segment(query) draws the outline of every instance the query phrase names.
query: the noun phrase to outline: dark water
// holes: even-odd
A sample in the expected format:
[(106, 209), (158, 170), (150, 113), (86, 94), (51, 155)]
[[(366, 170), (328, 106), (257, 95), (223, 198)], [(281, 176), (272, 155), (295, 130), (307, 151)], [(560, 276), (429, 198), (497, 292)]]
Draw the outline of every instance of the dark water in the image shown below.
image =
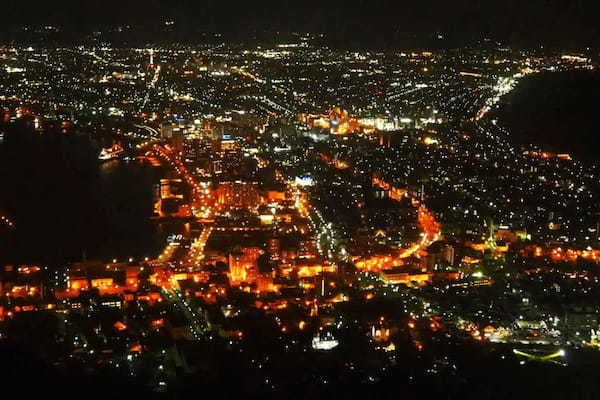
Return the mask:
[(592, 71), (571, 71), (567, 72), (547, 72), (533, 75), (522, 80), (515, 90), (505, 98), (505, 101), (498, 113), (499, 121), (514, 133), (513, 138), (517, 144), (535, 144), (544, 150), (559, 153), (569, 153), (583, 160), (598, 161), (600, 144), (600, 116), (599, 112), (600, 98), (600, 73)]
[(97, 161), (98, 144), (86, 134), (63, 135), (50, 132), (40, 135), (24, 127), (4, 127), (6, 133), (4, 143), (0, 144), (0, 209), (15, 221), (17, 227), (9, 233), (5, 230), (0, 233), (0, 265), (10, 263), (38, 263), (48, 265), (56, 265), (85, 258), (102, 260), (150, 257), (159, 251), (160, 243), (156, 228), (151, 221), (153, 202), (153, 188), (159, 177), (160, 172), (148, 165), (135, 162), (112, 161), (102, 164)]
[(154, 255), (159, 249), (158, 233), (155, 224), (148, 218), (152, 215), (154, 192), (153, 187), (157, 182), (160, 172), (146, 164), (134, 162), (110, 161), (99, 166), (99, 176), (97, 190), (94, 194), (99, 205), (99, 212), (103, 219), (104, 230), (99, 249), (99, 255), (105, 257), (115, 257), (122, 258), (131, 256), (139, 258)]

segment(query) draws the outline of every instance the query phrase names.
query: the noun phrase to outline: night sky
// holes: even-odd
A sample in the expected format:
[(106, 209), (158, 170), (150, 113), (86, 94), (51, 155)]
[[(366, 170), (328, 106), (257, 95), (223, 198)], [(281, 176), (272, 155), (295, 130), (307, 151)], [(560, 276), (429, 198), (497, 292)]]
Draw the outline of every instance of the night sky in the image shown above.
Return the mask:
[(191, 36), (199, 30), (244, 34), (250, 30), (290, 30), (323, 32), (334, 38), (350, 43), (354, 41), (369, 42), (385, 45), (411, 37), (437, 36), (438, 31), (449, 41), (471, 41), (486, 37), (520, 45), (547, 45), (600, 47), (599, 5), (595, 0), (421, 0), (417, 1), (387, 0), (276, 1), (174, 0), (64, 0), (31, 2), (20, 0), (3, 0), (4, 28), (0, 28), (5, 39), (11, 39), (10, 32), (24, 24), (49, 23), (66, 27), (73, 36), (100, 27), (122, 24), (145, 25), (149, 33), (164, 19), (175, 19), (178, 24), (178, 30)]

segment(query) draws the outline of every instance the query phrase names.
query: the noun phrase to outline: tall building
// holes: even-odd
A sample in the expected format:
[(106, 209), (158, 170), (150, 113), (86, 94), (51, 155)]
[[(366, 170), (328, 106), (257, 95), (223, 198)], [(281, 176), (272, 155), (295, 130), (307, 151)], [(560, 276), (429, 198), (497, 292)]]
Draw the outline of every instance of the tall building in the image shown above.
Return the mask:
[(281, 242), (279, 238), (275, 237), (268, 239), (268, 241), (267, 248), (270, 255), (271, 259), (276, 260), (278, 260), (280, 257), (281, 246)]
[(150, 66), (154, 66), (154, 51), (153, 49), (149, 49), (149, 64)]
[(170, 139), (170, 142), (173, 146), (178, 152), (182, 153), (184, 149), (184, 132), (178, 129), (173, 131), (172, 136)]
[(164, 139), (169, 139), (172, 137), (173, 133), (173, 125), (170, 123), (165, 123), (161, 125), (161, 137)]

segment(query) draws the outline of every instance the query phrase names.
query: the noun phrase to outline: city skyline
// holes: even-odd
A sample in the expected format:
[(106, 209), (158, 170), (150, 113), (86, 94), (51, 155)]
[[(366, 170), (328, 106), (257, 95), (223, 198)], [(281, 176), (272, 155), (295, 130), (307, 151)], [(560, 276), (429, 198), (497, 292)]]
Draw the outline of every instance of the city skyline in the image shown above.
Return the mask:
[(280, 399), (348, 398), (551, 399), (600, 397), (600, 171), (596, 109), (600, 98), (600, 59), (593, 10), (584, 3), (432, 1), (404, 4), (381, 1), (310, 3), (176, 3), (158, 0), (141, 2), (60, 1), (26, 11), (12, 1), (6, 6), (13, 23), (0, 36), (0, 379), (22, 391), (34, 385), (57, 397), (179, 399), (202, 397)]

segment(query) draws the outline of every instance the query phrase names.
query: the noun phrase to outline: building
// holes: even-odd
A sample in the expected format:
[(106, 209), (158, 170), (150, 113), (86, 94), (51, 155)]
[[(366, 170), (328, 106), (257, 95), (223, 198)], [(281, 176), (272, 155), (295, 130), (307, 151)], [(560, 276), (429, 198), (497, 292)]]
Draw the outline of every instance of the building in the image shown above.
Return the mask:
[(231, 252), (228, 257), (229, 267), (229, 277), (231, 285), (236, 285), (242, 283), (246, 283), (255, 282), (257, 278), (257, 263), (258, 259), (262, 253), (262, 249), (255, 247), (248, 247), (250, 248), (237, 249)]
[(218, 206), (221, 210), (232, 209), (255, 208), (259, 206), (260, 198), (258, 183), (252, 182), (234, 181), (236, 182), (222, 182), (216, 191), (217, 202)]
[(162, 124), (160, 128), (161, 136), (164, 139), (169, 139), (172, 137), (173, 133), (173, 125), (169, 123), (164, 123), (166, 124)]

